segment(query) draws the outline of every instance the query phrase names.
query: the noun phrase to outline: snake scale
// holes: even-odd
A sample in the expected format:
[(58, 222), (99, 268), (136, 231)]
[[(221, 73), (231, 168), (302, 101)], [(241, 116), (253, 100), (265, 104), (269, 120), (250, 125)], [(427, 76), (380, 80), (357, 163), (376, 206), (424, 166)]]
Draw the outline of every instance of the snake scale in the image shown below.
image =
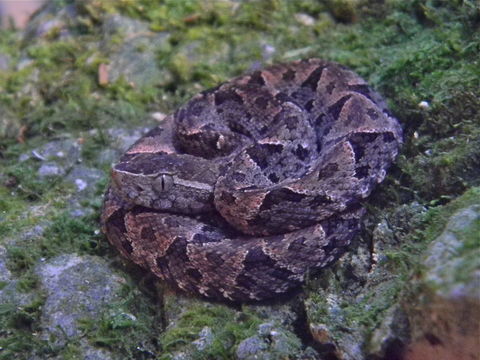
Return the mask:
[(352, 71), (338, 64), (317, 59), (308, 59), (268, 67), (240, 77), (198, 94), (135, 143), (112, 169), (111, 184), (106, 194), (102, 216), (103, 230), (111, 244), (125, 257), (178, 288), (207, 298), (234, 301), (254, 301), (275, 297), (300, 285), (309, 271), (325, 267), (341, 255), (359, 229), (364, 210), (361, 203), (383, 179), (402, 142), (402, 131), (397, 120), (390, 115), (382, 98)]

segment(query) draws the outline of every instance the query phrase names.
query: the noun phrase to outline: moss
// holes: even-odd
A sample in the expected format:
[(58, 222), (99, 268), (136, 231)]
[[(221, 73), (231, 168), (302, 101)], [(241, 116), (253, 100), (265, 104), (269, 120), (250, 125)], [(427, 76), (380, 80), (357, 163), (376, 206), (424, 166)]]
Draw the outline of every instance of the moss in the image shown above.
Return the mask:
[[(90, 134), (90, 136), (86, 137), (82, 145), (82, 158), (89, 162), (89, 163), (93, 163), (97, 167), (100, 165), (106, 165), (104, 164), (98, 164), (98, 155), (101, 151), (105, 149), (107, 145), (109, 140), (109, 136), (102, 129), (98, 129), (100, 130), (94, 134)], [(108, 173), (109, 168), (111, 164), (107, 164), (108, 168), (105, 169), (105, 173)], [(103, 184), (106, 189), (105, 179), (104, 184)]]
[(23, 214), (27, 205), (24, 201), (19, 200), (13, 196), (11, 192), (8, 188), (0, 187), (0, 219), (2, 220), (0, 223), (0, 239), (5, 236), (13, 230), (10, 225), (16, 222), (18, 225), (18, 219), (20, 219)]
[(388, 282), (383, 288), (381, 288), (366, 294), (361, 300), (354, 304), (346, 303), (343, 307), (347, 322), (351, 326), (359, 325), (371, 329), (375, 329), (382, 320), (384, 312), (392, 306), (396, 301), (402, 287), (402, 283), (399, 279)]
[[(98, 234), (97, 227), (98, 220), (96, 215), (86, 216), (82, 218), (75, 218), (60, 211), (58, 215), (51, 216), (49, 221), (50, 225), (36, 238), (32, 240), (26, 240), (9, 245), (7, 245), (8, 265), (10, 269), (20, 275), (20, 279), (24, 279), (26, 284), (34, 284), (34, 281), (29, 280), (32, 276), (33, 268), (41, 258), (50, 258), (66, 252), (74, 252), (82, 254), (100, 254), (105, 250), (106, 244), (100, 240), (103, 238)], [(24, 243), (28, 241), (28, 246)]]
[(41, 314), (41, 307), (45, 299), (39, 296), (32, 300), (29, 304), (19, 307), (11, 303), (6, 303), (0, 304), (0, 359), (5, 360), (13, 358), (21, 359), (25, 359), (34, 352), (39, 356), (45, 356), (52, 354), (52, 350), (47, 341), (40, 340), (35, 334), (38, 330), (38, 321)]
[(423, 230), (417, 231), (414, 235), (417, 241), (428, 243), (440, 235), (444, 228), (448, 220), (452, 214), (460, 209), (467, 207), (474, 204), (478, 204), (478, 200), (480, 197), (480, 188), (474, 187), (467, 191), (461, 196), (453, 201), (443, 206), (432, 207), (427, 213), (425, 217), (425, 224)]
[(19, 37), (17, 32), (10, 30), (2, 30), (2, 36), (0, 39), (0, 50), (2, 54), (8, 54), (8, 55), (13, 57), (18, 55), (19, 51), (18, 43)]
[[(472, 205), (480, 205), (480, 187), (474, 187), (467, 191), (461, 196), (453, 201), (444, 206), (440, 206), (432, 209), (428, 212), (427, 216), (425, 229), (416, 233), (416, 238), (427, 245), (441, 234), (451, 216), (458, 210), (466, 208)], [(457, 237), (463, 244), (461, 248), (457, 250), (456, 257), (461, 261), (461, 265), (455, 268), (459, 270), (453, 275), (453, 280), (459, 283), (467, 283), (473, 281), (472, 276), (480, 267), (480, 222), (477, 218), (469, 227), (455, 233)], [(423, 269), (422, 263), (415, 268), (418, 273), (422, 273)]]
[(128, 359), (150, 358), (155, 356), (159, 351), (156, 339), (162, 323), (162, 319), (160, 313), (158, 312), (160, 308), (137, 290), (136, 285), (132, 282), (128, 282), (123, 287), (119, 296), (120, 300), (112, 302), (108, 308), (99, 319), (84, 319), (79, 321), (79, 328), (83, 335), (80, 336), (86, 336), (91, 344), (100, 347), (106, 348), (118, 354), (123, 358)]
[(17, 197), (21, 197), (28, 200), (38, 200), (43, 195), (47, 189), (53, 186), (58, 182), (58, 178), (40, 179), (37, 174), (37, 164), (33, 164), (33, 161), (27, 161), (25, 162), (16, 164), (7, 168), (6, 173), (12, 183), (17, 185), (15, 188)]
[(328, 9), (337, 20), (343, 22), (349, 23), (354, 22), (357, 18), (357, 13), (358, 9), (357, 9), (359, 1), (355, 0), (324, 0), (323, 2), (325, 3)]
[(57, 346), (50, 340), (41, 340), (36, 336), (43, 303), (43, 297), (37, 298), (25, 306), (17, 307), (13, 304), (7, 303), (0, 305), (0, 359), (10, 359), (14, 356), (20, 359), (27, 359), (32, 353), (42, 358), (49, 356), (57, 356), (63, 359), (78, 359), (80, 355), (80, 339), (85, 338), (93, 345), (106, 348), (118, 353), (124, 359), (151, 358), (157, 351), (155, 339), (158, 326), (161, 322), (156, 311), (156, 307), (136, 290), (133, 283), (126, 283), (118, 297), (122, 300), (111, 303), (108, 310), (99, 319), (91, 320), (79, 320), (79, 329), (81, 333), (78, 337), (69, 339), (65, 345)]
[(151, 24), (151, 28), (156, 31), (160, 31), (173, 28), (182, 28), (188, 25), (188, 21), (186, 18), (195, 14), (200, 13), (209, 6), (209, 4), (203, 5), (196, 1), (190, 0), (179, 2), (173, 0), (159, 1), (151, 1), (145, 0), (133, 1), (125, 0), (117, 2), (116, 6), (121, 12), (129, 16), (148, 20)]
[[(403, 288), (405, 280), (403, 276), (398, 275), (385, 282), (371, 285), (370, 288), (363, 291), (361, 297), (348, 298), (336, 304), (337, 300), (333, 301), (327, 295), (314, 292), (310, 293), (308, 304), (308, 314), (309, 322), (313, 324), (326, 324), (333, 339), (338, 341), (343, 338), (346, 329), (350, 328), (356, 331), (361, 330), (364, 334), (369, 334), (376, 329), (383, 319), (385, 312), (395, 304)], [(342, 294), (341, 290), (332, 292)], [(336, 285), (341, 287), (341, 284)], [(332, 309), (332, 304), (335, 304)]]
[(330, 302), (327, 297), (311, 294), (309, 299), (309, 322), (313, 324), (326, 324), (329, 329), (329, 333), (337, 342), (344, 337), (344, 332), (349, 328), (362, 331), (366, 336), (376, 329), (384, 318), (385, 312), (395, 304), (403, 287), (403, 281), (399, 278), (384, 283), (380, 286), (373, 287), (369, 290), (364, 292), (361, 297), (352, 301), (345, 301), (338, 304), (338, 308), (332, 309)]
[[(389, 269), (398, 276), (400, 280), (405, 281), (404, 287), (408, 288), (409, 280), (413, 274), (422, 272), (422, 261), (425, 251), (430, 243), (441, 234), (452, 214), (459, 210), (479, 203), (480, 195), (480, 188), (476, 187), (470, 189), (454, 200), (444, 205), (431, 206), (425, 214), (423, 214), (419, 225), (412, 229), (405, 237), (402, 242), (397, 248), (386, 251), (387, 260), (390, 264)], [(465, 243), (458, 255), (460, 257), (464, 256), (475, 258), (480, 242), (479, 232), (476, 231), (478, 224), (478, 220), (472, 227), (459, 234), (459, 238)]]
[(460, 238), (464, 244), (460, 252), (464, 254), (469, 253), (472, 251), (477, 251), (480, 247), (480, 220), (478, 219), (473, 222), (472, 226), (468, 227), (469, 228), (464, 229), (457, 234)]
[[(313, 323), (326, 324), (331, 331), (331, 335), (335, 341), (340, 341), (344, 336), (345, 328), (361, 329), (367, 336), (376, 329), (383, 319), (386, 312), (402, 298), (413, 292), (411, 278), (422, 274), (423, 268), (422, 260), (429, 244), (441, 234), (452, 214), (459, 210), (479, 203), (480, 195), (480, 188), (476, 187), (467, 191), (461, 196), (445, 205), (432, 206), (421, 218), (419, 225), (414, 227), (410, 233), (405, 234), (401, 244), (397, 247), (385, 250), (386, 259), (376, 264), (376, 271), (370, 275), (380, 279), (386, 269), (389, 273), (389, 280), (377, 283), (373, 277), (362, 292), (362, 297), (345, 295), (348, 301), (337, 303), (338, 299), (329, 299), (326, 293), (310, 292), (307, 304), (309, 320)], [(457, 254), (462, 264), (454, 279), (460, 283), (471, 280), (471, 274), (479, 268), (480, 234), (479, 228), (480, 223), (477, 219), (471, 227), (456, 234), (464, 244)], [(336, 273), (333, 268), (322, 272), (323, 286), (332, 289), (334, 294), (346, 294), (343, 288), (345, 284), (342, 278), (343, 274)]]
[[(420, 239), (428, 245), (447, 229), (446, 236), (442, 236), (439, 243), (435, 243), (429, 248), (428, 259), (434, 259), (434, 261), (428, 261), (427, 267), (422, 263), (417, 264), (410, 285), (406, 292), (403, 302), (408, 313), (412, 326), (429, 334), (431, 329), (424, 329), (426, 315), (430, 319), (441, 319), (444, 323), (448, 323), (447, 317), (455, 319), (451, 312), (456, 311), (461, 313), (471, 308), (470, 304), (474, 304), (478, 289), (478, 272), (480, 268), (480, 220), (471, 217), (473, 210), (477, 216), (480, 208), (480, 188), (476, 187), (469, 190), (453, 201), (443, 206), (439, 206), (429, 211), (427, 221), (427, 226), (420, 234)], [(468, 208), (471, 214), (464, 219), (458, 216)], [(448, 222), (452, 219), (453, 223), (447, 227)], [(452, 242), (453, 247), (445, 247)], [(438, 325), (434, 331), (442, 327)], [(462, 229), (457, 230), (461, 225)], [(425, 259), (425, 254), (421, 260)]]
[[(407, 144), (407, 154), (399, 158), (399, 165), (408, 177), (404, 179), (407, 186), (418, 190), (418, 195), (427, 200), (432, 200), (447, 196), (451, 198), (459, 195), (472, 185), (478, 185), (480, 160), (480, 130), (477, 125), (480, 120), (478, 109), (480, 105), (479, 101), (472, 91), (460, 92), (452, 91), (450, 100), (433, 106), (424, 116), (426, 121), (418, 127), (416, 135), (411, 138)], [(408, 152), (415, 152), (415, 156), (409, 156)]]
[[(341, 62), (370, 77), (373, 83), (397, 101), (393, 105), (407, 116), (420, 100), (442, 99), (449, 94), (451, 86), (467, 88), (477, 77), (474, 55), (478, 49), (478, 39), (464, 31), (466, 26), (475, 21), (468, 11), (472, 4), (468, 2), (451, 4), (448, 13), (434, 2), (425, 1), (392, 2), (376, 6), (387, 14), (385, 21), (371, 20), (367, 17), (360, 23), (349, 26), (332, 24), (326, 32), (320, 23), (327, 7), (315, 1), (277, 1), (257, 3), (243, 3), (236, 7), (222, 3), (131, 1), (119, 1), (108, 6), (108, 13), (118, 9), (128, 15), (148, 21), (155, 30), (168, 30), (171, 34), (171, 47), (165, 49), (160, 58), (161, 65), (170, 69), (177, 75), (172, 83), (179, 94), (185, 90), (190, 95), (197, 91), (190, 82), (198, 82), (206, 88), (244, 70), (249, 61), (261, 60), (262, 54), (259, 42), (267, 42), (277, 49), (277, 58), (282, 58), (282, 54), (293, 54), (296, 50), (307, 49), (297, 54), (319, 56)], [(84, 109), (84, 103), (72, 104), (73, 99), (84, 99), (92, 91), (143, 106), (163, 94), (154, 89), (136, 89), (121, 81), (101, 90), (96, 83), (97, 62), (89, 60), (94, 53), (83, 46), (92, 38), (86, 36), (80, 41), (64, 41), (38, 44), (27, 48), (41, 74), (49, 82), (41, 87), (45, 99), (70, 103), (71, 108)], [(193, 41), (201, 41), (194, 52), (207, 55), (188, 62), (184, 53), (178, 51)], [(302, 26), (291, 15), (303, 12), (319, 19), (314, 27)], [(40, 112), (28, 122), (35, 127), (39, 119), (49, 119), (51, 114)], [(229, 48), (227, 55), (211, 64), (211, 56), (224, 48)], [(340, 8), (352, 6), (353, 2), (346, 1), (330, 7)], [(64, 113), (68, 106), (60, 105), (56, 113)], [(253, 46), (243, 47), (246, 38), (258, 40), (249, 41)], [(83, 119), (97, 119), (97, 116), (82, 116)], [(30, 135), (34, 135), (38, 130), (32, 129)], [(98, 6), (92, 1), (87, 6)], [(53, 124), (63, 124), (66, 119)], [(323, 30), (318, 33), (317, 24)], [(425, 27), (426, 18), (430, 28)], [(48, 109), (53, 105), (48, 100)]]
[[(27, 138), (39, 135), (46, 135), (51, 136), (63, 131), (74, 131), (80, 129), (105, 128), (107, 124), (112, 125), (113, 121), (121, 121), (126, 115), (130, 119), (141, 119), (144, 112), (144, 105), (153, 102), (159, 90), (153, 89), (136, 89), (121, 79), (103, 89), (97, 83), (98, 64), (102, 62), (102, 57), (85, 47), (92, 38), (86, 37), (81, 41), (73, 40), (39, 43), (28, 47), (28, 54), (31, 59), (32, 63), (21, 70), (4, 73), (0, 73), (0, 85), (7, 90), (0, 95), (0, 104), (5, 104), (15, 118), (23, 119), (20, 125), (26, 129), (25, 134)], [(104, 96), (90, 96), (94, 91), (105, 91)]]
[(198, 359), (207, 359), (211, 358), (220, 359), (231, 359), (234, 355), (234, 351), (239, 342), (255, 334), (257, 326), (262, 322), (255, 314), (245, 311), (240, 314), (232, 309), (225, 306), (217, 305), (200, 304), (191, 307), (180, 315), (179, 319), (176, 321), (175, 326), (163, 333), (160, 339), (160, 343), (165, 354), (160, 359), (170, 359), (169, 354), (189, 344), (198, 338), (200, 331), (205, 327), (209, 327), (212, 331), (213, 335), (213, 342), (204, 350), (200, 352), (194, 353), (193, 358)]
[(462, 260), (461, 266), (457, 267), (458, 271), (454, 275), (454, 282), (462, 284), (471, 284), (476, 282), (475, 274), (477, 273), (480, 268), (480, 221), (478, 218), (471, 226), (455, 234), (464, 243), (457, 256)]

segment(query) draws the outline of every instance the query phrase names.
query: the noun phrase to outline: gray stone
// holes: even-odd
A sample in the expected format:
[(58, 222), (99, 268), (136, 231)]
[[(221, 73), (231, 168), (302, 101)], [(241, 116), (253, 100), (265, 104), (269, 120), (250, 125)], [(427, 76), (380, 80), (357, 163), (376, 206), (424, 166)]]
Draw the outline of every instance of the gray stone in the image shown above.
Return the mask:
[(45, 303), (42, 308), (41, 325), (42, 331), (41, 338), (46, 339), (53, 338), (57, 344), (64, 344), (68, 338), (79, 336), (77, 320), (82, 319), (88, 319), (95, 320), (113, 300), (117, 299), (119, 290), (124, 282), (124, 279), (114, 274), (103, 259), (91, 256), (80, 256), (73, 254), (59, 256), (37, 266), (35, 272), (40, 281), (40, 285), (46, 296)]
[(104, 149), (99, 153), (97, 158), (96, 160), (99, 164), (103, 165), (105, 164), (112, 165), (116, 162), (117, 162), (121, 154), (121, 152), (120, 151), (116, 151), (113, 149)]
[[(354, 324), (348, 323), (342, 306), (344, 299), (337, 294), (326, 295), (325, 304), (319, 304), (308, 299), (306, 303), (307, 307), (307, 314), (311, 315), (318, 312), (326, 314), (321, 318), (309, 320), (309, 327), (311, 335), (315, 342), (325, 349), (326, 357), (335, 357), (347, 360), (360, 360), (365, 358), (362, 346), (365, 340), (366, 332), (359, 324)], [(348, 300), (354, 301), (352, 298)]]
[(238, 346), (236, 351), (236, 355), (238, 360), (269, 359), (271, 358), (264, 353), (268, 349), (268, 345), (263, 339), (258, 336), (253, 336), (242, 341)]
[[(109, 81), (117, 81), (122, 77), (129, 83), (136, 87), (153, 86), (161, 86), (170, 82), (172, 78), (170, 73), (167, 70), (158, 68), (156, 59), (158, 50), (163, 47), (168, 46), (168, 40), (170, 36), (168, 33), (157, 33), (150, 31), (147, 23), (132, 19), (119, 15), (112, 15), (108, 17), (103, 26), (104, 39), (103, 44), (104, 50), (109, 53), (110, 61), (108, 67), (108, 75)], [(124, 38), (120, 46), (116, 45), (111, 39), (116, 35)]]
[(11, 306), (12, 310), (30, 304), (34, 299), (34, 295), (29, 293), (22, 292), (17, 288), (18, 282), (12, 275), (7, 266), (7, 260), (8, 254), (6, 248), (0, 245), (0, 304), (7, 306)]
[(41, 225), (36, 225), (31, 228), (27, 230), (20, 236), (23, 241), (27, 240), (31, 241), (36, 239), (42, 235), (44, 235), (43, 234), (45, 230), (45, 224)]
[(130, 34), (140, 33), (149, 31), (149, 24), (145, 22), (116, 14), (111, 15), (107, 16), (103, 23), (102, 28), (103, 35), (106, 42), (105, 47), (109, 44), (112, 39), (112, 37), (118, 34), (127, 36)]
[(104, 172), (98, 169), (87, 167), (83, 165), (75, 165), (64, 179), (67, 184), (71, 184), (77, 190), (68, 200), (68, 212), (73, 217), (82, 217), (93, 214), (95, 210), (90, 204), (91, 201), (100, 201), (101, 197), (98, 193), (99, 191), (97, 185), (105, 176)]
[(0, 304), (11, 307), (13, 311), (28, 305), (32, 304), (37, 297), (32, 293), (27, 293), (18, 289), (18, 282), (15, 278), (9, 281), (5, 281), (0, 289)]
[(18, 137), (21, 126), (21, 121), (9, 111), (0, 104), (0, 138), (13, 138)]
[(372, 358), (387, 359), (392, 352), (400, 353), (404, 347), (410, 340), (410, 329), (408, 319), (404, 311), (399, 304), (395, 304), (387, 310), (381, 323), (372, 334), (369, 340), (367, 353), (368, 352)]
[(65, 175), (66, 171), (66, 170), (54, 162), (47, 162), (43, 164), (42, 164), (38, 170), (38, 176), (41, 178), (51, 177), (55, 177)]
[(298, 13), (294, 15), (295, 19), (301, 24), (305, 26), (311, 26), (315, 25), (316, 19), (311, 16), (305, 13)]
[[(80, 160), (81, 152), (81, 147), (74, 139), (63, 139), (61, 140), (56, 140), (45, 144), (31, 151), (30, 157), (43, 162), (38, 171), (38, 174), (40, 178), (49, 177), (62, 176), (66, 174), (74, 164)], [(25, 157), (21, 159), (25, 162)]]
[(24, 32), (24, 41), (28, 42), (35, 41), (39, 39), (48, 38), (49, 35), (54, 34), (60, 39), (64, 39), (71, 36), (70, 27), (73, 26), (78, 25), (78, 9), (76, 4), (72, 4), (65, 6), (60, 2), (52, 1), (48, 1), (42, 9), (35, 14), (29, 22)]
[(65, 178), (66, 182), (70, 183), (76, 187), (77, 193), (81, 193), (82, 195), (89, 194), (93, 194), (96, 190), (96, 184), (105, 176), (102, 170), (87, 167), (82, 165), (75, 165), (73, 168)]
[(193, 355), (189, 353), (181, 352), (180, 352), (173, 354), (172, 357), (173, 360), (194, 360)]
[[(236, 352), (237, 358), (246, 360), (255, 359), (273, 360), (286, 358), (291, 359), (299, 359), (303, 358), (304, 352), (300, 339), (293, 333), (281, 327), (277, 327), (273, 322), (260, 324), (256, 335), (248, 338), (242, 341), (238, 346)], [(311, 353), (313, 349), (308, 352)]]
[(94, 211), (93, 209), (84, 207), (80, 204), (78, 200), (74, 199), (74, 200), (69, 202), (70, 208), (68, 212), (72, 217), (77, 218), (83, 217), (89, 215), (91, 215)]
[[(464, 257), (459, 254), (464, 245), (464, 240), (457, 234), (466, 231), (474, 226), (474, 223), (480, 221), (480, 205), (473, 205), (455, 213), (450, 219), (445, 229), (441, 235), (430, 244), (425, 261), (425, 265), (428, 270), (425, 280), (438, 288), (441, 293), (446, 296), (471, 296), (480, 299), (480, 287), (476, 281), (464, 283), (458, 281), (457, 275), (461, 271), (464, 264)], [(478, 245), (480, 248), (480, 234), (478, 234)], [(480, 258), (477, 263), (480, 272)], [(478, 278), (473, 272), (473, 279)]]
[(51, 19), (46, 21), (40, 24), (39, 25), (36, 30), (35, 36), (38, 37), (42, 37), (46, 36), (51, 33), (56, 32), (62, 32), (65, 26), (65, 24), (61, 19), (57, 18), (53, 18)]
[(452, 214), (441, 235), (431, 242), (425, 254), (424, 261), (423, 277), (418, 277), (413, 285), (417, 290), (414, 297), (410, 297), (405, 304), (412, 330), (412, 341), (407, 352), (407, 359), (429, 358), (442, 359), (472, 359), (478, 357), (479, 350), (480, 324), (479, 320), (480, 308), (480, 235), (478, 231), (480, 223), (480, 197), (478, 203), (459, 210)]
[(274, 324), (271, 322), (267, 323), (264, 323), (259, 325), (258, 328), (258, 334), (263, 337), (265, 337), (269, 336), (271, 332), (274, 327)]
[(290, 331), (294, 332), (294, 325), (298, 320), (298, 314), (297, 309), (302, 306), (296, 298), (293, 298), (290, 302), (265, 305), (244, 305), (244, 310), (254, 313), (261, 319), (265, 319), (265, 323), (261, 324), (259, 329), (260, 333), (264, 332), (267, 333), (275, 326)]
[(0, 283), (3, 283), (11, 280), (11, 274), (7, 267), (7, 253), (6, 249), (2, 246), (0, 246)]
[(116, 128), (107, 129), (107, 133), (110, 139), (109, 143), (111, 148), (119, 151), (119, 153), (123, 153), (141, 137), (149, 131), (149, 128), (134, 129)]
[(372, 239), (376, 249), (376, 253), (381, 253), (388, 249), (401, 243), (412, 230), (419, 227), (423, 221), (423, 217), (427, 210), (425, 207), (417, 202), (413, 202), (411, 203), (398, 206), (392, 214), (386, 218), (384, 218), (375, 226)]
[(199, 334), (199, 338), (193, 342), (193, 344), (196, 348), (196, 349), (200, 351), (204, 350), (212, 344), (214, 339), (214, 334), (212, 333), (212, 329), (209, 327), (205, 326), (200, 332)]
[[(407, 316), (397, 307), (403, 283), (389, 258), (398, 251), (399, 244), (403, 242), (410, 231), (421, 223), (425, 208), (417, 203), (413, 203), (400, 206), (379, 218), (366, 218), (365, 221), (375, 224), (371, 244), (365, 241), (353, 244), (334, 266), (323, 270), (311, 286), (312, 290), (305, 302), (310, 331), (314, 339), (322, 348), (329, 349), (326, 356), (333, 356), (346, 360), (361, 360), (391, 351), (392, 347), (404, 345), (408, 340), (408, 321), (399, 321)], [(374, 338), (370, 344), (372, 333)]]
[(92, 347), (88, 342), (82, 339), (79, 345), (80, 351), (82, 355), (83, 360), (107, 360), (114, 359), (113, 355), (109, 352), (103, 349), (99, 348)]
[(24, 153), (25, 154), (21, 154), (18, 159), (19, 162), (24, 162), (30, 159), (32, 157), (28, 154)]
[[(114, 355), (110, 352), (104, 349), (94, 347), (89, 344), (86, 339), (81, 339), (75, 344), (76, 348), (75, 350), (76, 352), (74, 357), (68, 356), (61, 352), (59, 355), (53, 356), (49, 356), (48, 359), (51, 360), (80, 359), (85, 360), (122, 360), (125, 358), (123, 356), (119, 357)], [(39, 355), (34, 354), (30, 356), (29, 355), (28, 360), (46, 360), (44, 355), (39, 356)]]
[(34, 64), (34, 60), (26, 56), (24, 56), (17, 62), (16, 69), (20, 71)]
[[(300, 340), (295, 334), (294, 324), (298, 321), (298, 316), (292, 308), (300, 305), (297, 300), (284, 304), (256, 305), (243, 305), (241, 310), (236, 311), (219, 304), (212, 304), (194, 299), (180, 296), (167, 292), (163, 299), (164, 306), (167, 322), (166, 331), (175, 331), (178, 323), (182, 323), (183, 314), (189, 314), (193, 311), (209, 313), (221, 313), (226, 311), (230, 312), (230, 320), (233, 325), (238, 322), (242, 323), (244, 318), (258, 318), (266, 320), (257, 327), (257, 333), (247, 338), (230, 340), (222, 338), (221, 343), (226, 350), (234, 347), (238, 359), (268, 359), (272, 360), (291, 359), (319, 359), (314, 357), (308, 357), (307, 354), (315, 353), (314, 349), (304, 350)], [(220, 339), (216, 336), (215, 327), (204, 327), (199, 333), (198, 337), (193, 342), (179, 345), (171, 356), (175, 359), (196, 359), (199, 354), (208, 353), (209, 346), (214, 343), (218, 344)]]
[(71, 139), (63, 139), (49, 142), (31, 151), (30, 156), (35, 159), (42, 161), (54, 161), (59, 164), (65, 168), (70, 168), (74, 164), (80, 159), (81, 151), (81, 147), (75, 140)]
[[(176, 75), (184, 80), (188, 80), (192, 74), (192, 69), (198, 64), (214, 65), (226, 61), (231, 54), (231, 49), (229, 45), (223, 42), (209, 43), (203, 40), (192, 40), (179, 45), (176, 50), (173, 61), (176, 69)], [(262, 52), (262, 45), (256, 44)]]
[(395, 234), (394, 232), (388, 223), (384, 218), (380, 223), (378, 223), (374, 230), (373, 234), (373, 238), (376, 243), (382, 242), (389, 243), (393, 242), (394, 240)]
[(262, 49), (262, 58), (264, 63), (267, 63), (272, 60), (277, 51), (277, 50), (273, 45), (268, 43), (264, 43), (261, 47)]
[(9, 55), (0, 53), (0, 71), (6, 71), (9, 69), (11, 62), (11, 58)]
[(300, 355), (302, 351), (302, 344), (299, 338), (294, 334), (290, 332), (278, 329), (274, 329), (270, 331), (269, 339), (271, 342), (270, 347), (272, 352), (275, 354), (281, 354), (292, 358), (296, 355)]

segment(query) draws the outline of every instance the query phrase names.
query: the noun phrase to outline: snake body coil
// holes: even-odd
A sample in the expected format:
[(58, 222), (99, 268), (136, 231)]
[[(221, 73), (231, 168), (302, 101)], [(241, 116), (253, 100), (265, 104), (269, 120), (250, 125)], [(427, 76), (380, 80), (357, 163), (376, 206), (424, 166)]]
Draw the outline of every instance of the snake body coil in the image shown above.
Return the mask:
[(337, 64), (315, 59), (272, 66), (232, 80), (197, 95), (133, 145), (113, 168), (111, 185), (107, 192), (102, 216), (103, 230), (111, 243), (127, 258), (181, 289), (210, 298), (247, 301), (271, 298), (301, 284), (308, 270), (324, 267), (340, 256), (358, 230), (363, 210), (360, 203), (385, 176), (386, 170), (397, 154), (403, 136), (398, 122), (388, 113), (384, 101), (355, 73)]

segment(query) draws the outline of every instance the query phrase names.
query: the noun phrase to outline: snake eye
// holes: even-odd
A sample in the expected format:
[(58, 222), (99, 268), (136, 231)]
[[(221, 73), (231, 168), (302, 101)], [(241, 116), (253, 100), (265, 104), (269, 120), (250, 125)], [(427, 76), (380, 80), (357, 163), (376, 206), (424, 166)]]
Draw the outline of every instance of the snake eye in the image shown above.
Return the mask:
[(153, 183), (153, 189), (160, 193), (168, 191), (172, 188), (174, 183), (173, 181), (173, 177), (170, 175), (166, 174), (162, 174), (155, 179)]

